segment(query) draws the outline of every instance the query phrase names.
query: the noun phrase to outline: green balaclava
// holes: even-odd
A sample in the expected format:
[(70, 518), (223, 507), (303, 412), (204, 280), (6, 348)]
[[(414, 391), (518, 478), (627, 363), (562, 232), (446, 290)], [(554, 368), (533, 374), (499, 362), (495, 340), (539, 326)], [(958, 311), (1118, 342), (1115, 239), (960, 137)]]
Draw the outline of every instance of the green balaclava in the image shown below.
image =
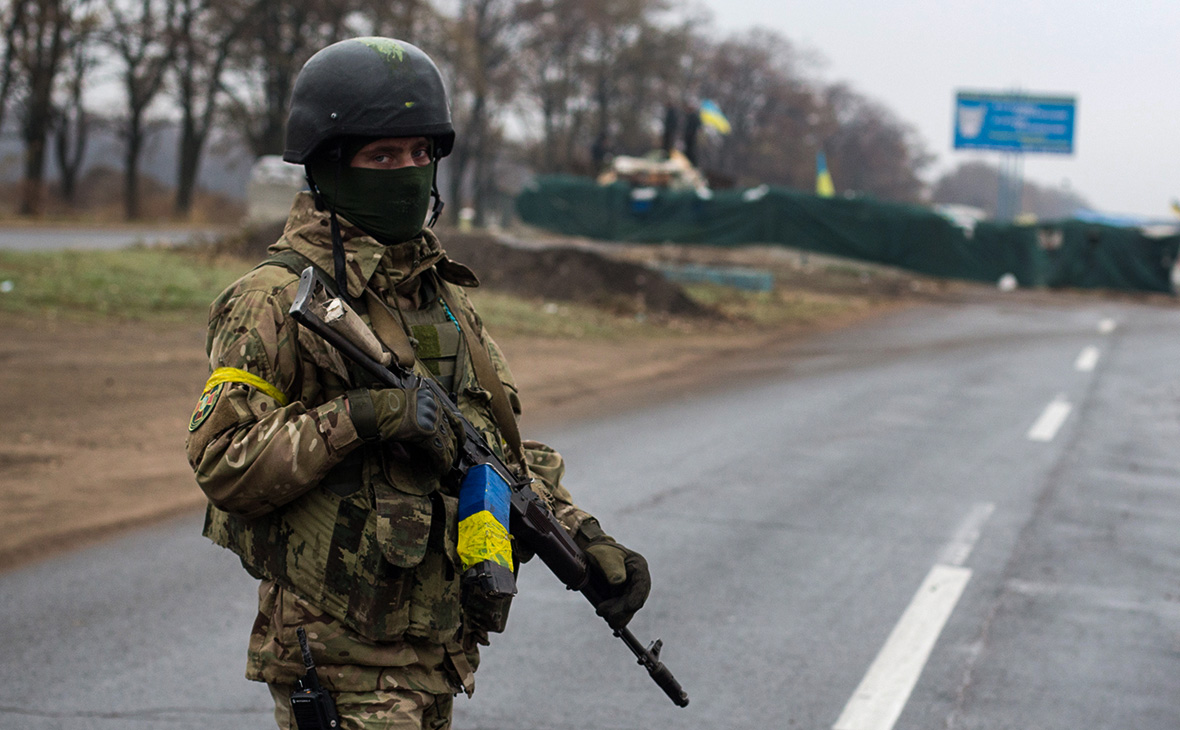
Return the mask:
[(325, 154), (307, 164), (308, 171), (328, 207), (385, 245), (393, 245), (410, 240), (421, 234), (430, 205), (436, 161), (426, 166), (412, 166), (389, 170), (350, 167), (349, 163), (358, 150), (371, 140), (348, 141), (341, 145), (339, 159), (331, 159)]

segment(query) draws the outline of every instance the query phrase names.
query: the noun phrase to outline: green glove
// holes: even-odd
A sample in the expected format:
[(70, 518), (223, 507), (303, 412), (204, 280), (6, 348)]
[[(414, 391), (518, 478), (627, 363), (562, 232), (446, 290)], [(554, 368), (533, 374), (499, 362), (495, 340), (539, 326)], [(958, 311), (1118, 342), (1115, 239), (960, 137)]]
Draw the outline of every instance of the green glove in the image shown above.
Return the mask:
[(415, 388), (408, 390), (391, 388), (376, 390), (359, 389), (348, 392), (349, 409), (355, 427), (361, 438), (367, 441), (392, 441), (407, 444), (424, 455), (436, 473), (445, 475), (454, 465), (465, 438), (454, 417), (446, 410), (432, 391), (426, 388)]
[(621, 545), (604, 533), (597, 521), (592, 518), (582, 523), (575, 540), (586, 552), (594, 568), (599, 570), (616, 593), (596, 607), (597, 612), (615, 631), (624, 627), (644, 604), (650, 592), (651, 580), (646, 560), (640, 554)]

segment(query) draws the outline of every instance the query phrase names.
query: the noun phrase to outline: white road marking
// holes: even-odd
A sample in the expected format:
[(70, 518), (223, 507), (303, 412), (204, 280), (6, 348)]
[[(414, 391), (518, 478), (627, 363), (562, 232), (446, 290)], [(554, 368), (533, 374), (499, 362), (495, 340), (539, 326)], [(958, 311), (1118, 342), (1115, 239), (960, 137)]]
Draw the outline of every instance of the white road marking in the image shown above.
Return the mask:
[(1111, 318), (1104, 318), (1098, 322), (1098, 332), (1101, 334), (1108, 334), (1114, 331), (1116, 324), (1115, 320)]
[(958, 602), (972, 574), (971, 570), (960, 566), (970, 554), (979, 538), (984, 524), (994, 511), (995, 505), (991, 503), (977, 503), (971, 509), (941, 553), (943, 561), (934, 566), (916, 593), (834, 725), (832, 730), (891, 730), (902, 712), (942, 630)]
[(903, 710), (942, 629), (951, 614), (972, 574), (967, 568), (937, 564), (932, 569), (910, 603), (833, 727), (833, 730), (891, 730)]
[(1065, 400), (1064, 393), (1048, 404), (1040, 416), (1028, 431), (1027, 436), (1029, 440), (1041, 442), (1051, 442), (1072, 410), (1072, 405)]
[(1094, 370), (1100, 357), (1100, 350), (1094, 346), (1088, 346), (1081, 351), (1075, 362), (1075, 369), (1080, 372), (1090, 372)]
[(955, 533), (952, 539), (942, 552), (939, 562), (946, 565), (960, 566), (965, 563), (981, 534), (983, 525), (995, 510), (995, 505), (991, 503), (977, 503), (972, 508)]

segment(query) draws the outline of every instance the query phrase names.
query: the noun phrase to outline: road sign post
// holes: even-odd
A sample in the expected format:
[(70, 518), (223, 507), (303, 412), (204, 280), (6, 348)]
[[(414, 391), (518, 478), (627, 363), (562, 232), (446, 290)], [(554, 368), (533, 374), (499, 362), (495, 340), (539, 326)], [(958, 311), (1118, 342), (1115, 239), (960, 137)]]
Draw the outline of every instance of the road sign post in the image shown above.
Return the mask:
[(990, 150), (1005, 153), (1005, 159), (1000, 171), (997, 204), (997, 218), (1012, 219), (1020, 212), (1023, 183), (1023, 153), (1073, 154), (1076, 111), (1075, 97), (961, 91), (956, 94), (954, 121), (954, 149)]

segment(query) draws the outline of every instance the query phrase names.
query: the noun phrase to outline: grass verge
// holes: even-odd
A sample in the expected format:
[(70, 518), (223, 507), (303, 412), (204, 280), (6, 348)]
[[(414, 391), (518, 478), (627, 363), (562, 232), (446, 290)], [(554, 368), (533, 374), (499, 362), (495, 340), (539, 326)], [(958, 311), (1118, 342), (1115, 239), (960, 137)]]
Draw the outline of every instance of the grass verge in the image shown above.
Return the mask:
[[(140, 247), (116, 251), (0, 252), (0, 311), (24, 314), (92, 320), (106, 318), (123, 320), (203, 323), (210, 302), (230, 283), (253, 264), (236, 258), (210, 257), (190, 250)], [(479, 289), (470, 292), (489, 328), (499, 336), (516, 335), (579, 339), (617, 339), (671, 335), (721, 326), (729, 328), (746, 324), (769, 326), (807, 324), (857, 311), (871, 304), (866, 297), (812, 292), (795, 288), (762, 293), (747, 292), (703, 283), (686, 287), (689, 296), (722, 315), (722, 320), (698, 321), (658, 319), (582, 304), (526, 299), (505, 293)]]
[[(38, 316), (65, 317), (87, 321), (105, 319), (203, 323), (210, 303), (223, 289), (250, 268), (252, 263), (230, 258), (214, 258), (172, 249), (139, 247), (117, 251), (0, 252), (0, 311)], [(472, 293), (482, 316), (493, 331), (507, 335), (531, 335), (558, 338), (616, 338), (659, 329), (642, 318), (617, 314), (584, 305), (529, 300), (498, 292), (479, 290)]]
[(655, 321), (640, 315), (622, 314), (583, 304), (526, 299), (505, 293), (487, 290), (475, 290), (469, 295), (489, 329), (498, 337), (518, 335), (544, 337), (556, 339), (593, 339), (610, 340), (682, 331), (687, 323), (679, 322)]
[(840, 295), (796, 289), (777, 288), (767, 292), (755, 292), (709, 284), (691, 284), (684, 287), (686, 293), (697, 302), (718, 312), (729, 320), (749, 323), (762, 326), (804, 325), (866, 309), (872, 304), (867, 296), (849, 295)]
[(65, 316), (82, 319), (99, 318), (169, 321), (202, 321), (213, 298), (246, 269), (241, 263), (211, 263), (183, 253), (164, 249), (144, 247), (112, 251), (0, 252), (0, 311), (51, 316)]

